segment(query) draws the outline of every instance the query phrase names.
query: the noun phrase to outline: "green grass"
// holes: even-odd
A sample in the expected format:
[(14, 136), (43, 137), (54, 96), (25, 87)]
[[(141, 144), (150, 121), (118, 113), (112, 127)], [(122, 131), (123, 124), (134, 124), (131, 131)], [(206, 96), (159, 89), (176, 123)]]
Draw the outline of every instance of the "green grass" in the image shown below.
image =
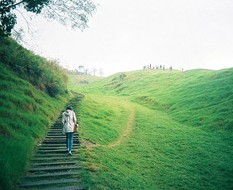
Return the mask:
[(12, 71), (8, 68), (1, 64), (0, 65), (0, 89), (1, 87), (0, 96), (0, 147), (1, 151), (0, 164), (1, 169), (0, 172), (0, 189), (16, 189), (16, 184), (25, 173), (29, 164), (29, 162), (33, 155), (37, 143), (44, 138), (47, 132), (48, 128), (56, 118), (67, 101), (68, 95), (61, 97), (53, 98), (41, 91), (37, 89), (25, 80), (17, 76), (15, 72)]
[[(92, 139), (95, 143), (100, 144), (108, 144), (119, 136), (124, 128), (123, 124), (127, 121), (127, 117), (129, 114), (127, 108), (128, 106), (119, 101), (119, 99), (112, 97), (107, 97), (97, 96), (91, 96), (87, 95), (78, 107), (77, 113), (80, 119), (79, 120), (80, 124), (85, 131), (87, 139)], [(99, 134), (97, 135), (91, 131), (99, 131)], [(82, 131), (80, 131), (80, 132), (82, 136)]]
[(67, 94), (67, 76), (64, 70), (58, 65), (56, 61), (47, 60), (44, 58), (33, 53), (33, 52), (26, 49), (17, 43), (16, 41), (9, 37), (4, 37), (0, 36), (0, 57), (1, 65), (3, 65), (9, 69), (13, 71), (21, 78), (29, 82), (38, 89), (42, 90), (51, 96), (54, 97)]
[(199, 126), (204, 126), (204, 128), (213, 129), (220, 129), (222, 128), (232, 130), (233, 122), (232, 112), (233, 102), (233, 69), (227, 69), (225, 70), (216, 71), (202, 70), (196, 70), (184, 72), (176, 71), (140, 71), (125, 73), (126, 76), (123, 80), (119, 78), (120, 74), (101, 80), (79, 89), (79, 91), (85, 93), (104, 94), (123, 97), (129, 100), (151, 108), (166, 111), (175, 119), (187, 123), (188, 125)]
[(82, 140), (83, 150), (80, 157), (86, 169), (84, 180), (88, 188), (93, 189), (233, 189), (233, 136), (232, 132), (233, 98), (233, 68), (219, 71), (197, 70), (184, 72), (174, 71), (140, 71), (124, 73), (124, 77), (120, 74), (105, 78), (84, 86), (71, 87), (85, 94), (85, 98), (78, 105), (78, 115), (80, 122), (80, 135)]
[(0, 148), (1, 152), (0, 161), (0, 189), (8, 190), (9, 189), (17, 189), (17, 184), (25, 173), (28, 167), (30, 160), (35, 152), (35, 148), (38, 142), (44, 138), (50, 126), (58, 116), (72, 95), (67, 90), (67, 76), (64, 70), (54, 61), (49, 61), (44, 58), (39, 56), (19, 45), (16, 41), (9, 37), (4, 37), (0, 36), (0, 90)]

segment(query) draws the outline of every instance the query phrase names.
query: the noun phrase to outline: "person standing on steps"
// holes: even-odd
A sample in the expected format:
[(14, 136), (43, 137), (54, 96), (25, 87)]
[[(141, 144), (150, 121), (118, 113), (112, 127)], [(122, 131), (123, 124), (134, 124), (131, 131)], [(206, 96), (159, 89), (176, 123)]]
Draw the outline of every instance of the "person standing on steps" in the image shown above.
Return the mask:
[(77, 121), (75, 112), (73, 110), (71, 106), (67, 106), (66, 109), (66, 111), (62, 113), (62, 119), (63, 127), (63, 131), (62, 131), (66, 136), (66, 144), (67, 150), (69, 155), (73, 155), (72, 154), (71, 150), (72, 152), (73, 141), (74, 127)]

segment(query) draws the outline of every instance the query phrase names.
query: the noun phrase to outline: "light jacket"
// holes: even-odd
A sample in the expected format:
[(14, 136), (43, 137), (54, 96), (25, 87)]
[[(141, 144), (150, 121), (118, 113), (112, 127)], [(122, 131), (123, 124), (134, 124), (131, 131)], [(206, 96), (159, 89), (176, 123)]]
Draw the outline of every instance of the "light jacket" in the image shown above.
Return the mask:
[(76, 116), (74, 111), (70, 110), (66, 110), (66, 111), (62, 113), (62, 119), (63, 127), (63, 131), (62, 131), (63, 133), (74, 132), (74, 126), (77, 120), (76, 121)]

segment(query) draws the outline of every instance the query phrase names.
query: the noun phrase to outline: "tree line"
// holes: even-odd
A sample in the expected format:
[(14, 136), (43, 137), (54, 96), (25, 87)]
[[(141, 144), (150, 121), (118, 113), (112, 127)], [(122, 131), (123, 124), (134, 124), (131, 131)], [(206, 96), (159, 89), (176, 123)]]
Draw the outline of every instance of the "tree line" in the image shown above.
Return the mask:
[(67, 72), (71, 74), (82, 75), (98, 76), (101, 76), (102, 77), (104, 73), (102, 69), (100, 68), (101, 69), (92, 68), (88, 68), (82, 65), (78, 66), (78, 68), (73, 70), (67, 70)]

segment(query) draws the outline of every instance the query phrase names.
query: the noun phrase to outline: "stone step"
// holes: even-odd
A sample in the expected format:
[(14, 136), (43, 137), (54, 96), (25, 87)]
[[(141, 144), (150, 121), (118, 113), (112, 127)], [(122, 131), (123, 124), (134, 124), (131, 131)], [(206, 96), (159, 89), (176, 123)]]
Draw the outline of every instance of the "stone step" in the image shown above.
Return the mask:
[(53, 123), (52, 127), (59, 125), (62, 125), (62, 123), (63, 122), (59, 121), (59, 117), (54, 124)]
[(47, 133), (48, 135), (53, 134), (57, 134), (64, 135), (62, 132), (61, 128), (60, 130), (51, 130)]
[[(47, 140), (60, 140), (58, 139), (66, 140), (66, 137), (64, 136), (60, 136), (62, 137), (58, 136), (57, 137), (51, 136), (47, 136), (44, 140), (44, 141)], [(79, 140), (79, 137), (78, 136), (74, 136), (73, 139), (75, 140)]]
[(43, 144), (43, 143), (39, 146), (42, 147), (57, 147), (66, 146), (65, 142), (61, 143), (51, 144)]
[[(64, 138), (65, 139), (59, 138), (48, 138), (43, 141), (58, 141), (61, 143), (57, 143), (55, 144), (65, 145), (66, 143), (66, 139)], [(74, 137), (73, 142), (75, 141), (76, 142), (80, 142), (79, 138), (75, 138)], [(39, 144), (42, 145), (47, 143), (42, 142), (44, 143)], [(60, 142), (61, 141), (63, 142)]]
[(62, 127), (63, 126), (62, 122), (58, 121), (53, 125), (52, 125), (50, 129), (53, 128), (58, 127)]
[(67, 150), (63, 149), (64, 150), (37, 150), (37, 153), (41, 154), (52, 153), (67, 153)]
[[(61, 145), (55, 144), (52, 145), (56, 145), (57, 146), (49, 146), (51, 145), (53, 144), (45, 144), (45, 145), (38, 147), (38, 150), (52, 150), (52, 149), (56, 150), (54, 149), (59, 150), (61, 149), (66, 150), (66, 145), (64, 144)], [(75, 144), (74, 143), (73, 148), (78, 148), (81, 146), (79, 144)]]
[(25, 182), (20, 185), (22, 187), (26, 187), (41, 186), (47, 185), (58, 184), (73, 183), (80, 183), (80, 179), (60, 179), (58, 180), (42, 180), (34, 182), (28, 181), (30, 182)]
[[(66, 135), (61, 133), (62, 132), (48, 132), (47, 135), (47, 137), (54, 137), (55, 138), (62, 137), (62, 138), (66, 137)], [(79, 135), (75, 134), (72, 136), (75, 137), (79, 138)]]
[(49, 129), (49, 132), (54, 131), (62, 131), (62, 128), (64, 127), (60, 126), (58, 127), (53, 127)]
[(48, 188), (42, 190), (84, 190), (84, 188), (75, 186), (67, 186), (66, 187), (62, 187), (52, 188)]
[(38, 150), (61, 150), (59, 149), (65, 150), (66, 149), (66, 145), (64, 143), (63, 146), (42, 146), (38, 147), (37, 151)]
[[(52, 153), (61, 154), (68, 153), (68, 150), (64, 147), (65, 148), (52, 149), (50, 148), (38, 149), (36, 155), (43, 154), (54, 154)], [(77, 147), (73, 147), (72, 150), (72, 152), (78, 152), (80, 150), (79, 147), (75, 146)]]
[[(62, 146), (64, 147), (42, 147), (38, 148), (37, 153), (41, 151), (54, 151), (52, 150), (57, 151), (67, 151), (67, 150), (66, 146)], [(72, 151), (78, 152), (76, 151), (80, 150), (80, 147), (77, 145), (73, 145)]]
[(62, 129), (63, 127), (63, 125), (62, 124), (58, 124), (58, 125), (53, 126), (48, 130), (55, 129)]
[[(55, 147), (53, 148), (60, 147), (66, 147), (66, 146), (65, 142), (50, 142), (52, 141), (44, 143), (41, 145), (39, 146), (42, 147)], [(78, 140), (77, 141), (73, 141), (73, 148), (76, 147), (80, 147), (80, 144)]]
[(68, 172), (60, 172), (52, 173), (40, 174), (36, 174), (25, 176), (26, 179), (35, 178), (39, 178), (52, 177), (67, 176), (80, 175), (80, 171), (70, 171)]
[[(46, 135), (48, 136), (44, 139), (57, 139), (61, 138), (62, 139), (66, 139), (66, 136), (62, 135), (64, 136), (57, 134), (59, 135), (52, 134), (54, 135)], [(73, 139), (79, 139), (79, 137), (77, 136), (73, 136)]]
[[(38, 150), (66, 150), (67, 149), (65, 145), (63, 146), (47, 146), (39, 147)], [(78, 148), (80, 147), (76, 145), (75, 144), (75, 148), (74, 146), (73, 149)]]
[(67, 137), (61, 133), (48, 133), (46, 137), (55, 137), (53, 138), (63, 137), (61, 138)]
[[(61, 134), (52, 135), (51, 133), (51, 135), (47, 135), (47, 137), (52, 138), (66, 138), (66, 136)], [(74, 137), (76, 137), (75, 135)]]
[[(53, 133), (57, 133), (64, 136), (66, 135), (62, 133), (62, 129), (58, 129), (60, 130), (56, 130), (50, 131), (52, 130), (48, 131), (48, 134)], [(75, 133), (73, 134), (78, 136), (77, 133)]]
[(37, 154), (36, 153), (35, 158), (39, 158), (47, 156), (45, 157), (56, 157), (54, 158), (59, 157), (64, 157), (71, 156), (75, 156), (75, 152), (76, 153), (78, 152), (72, 151), (72, 154), (74, 155), (67, 155), (67, 153), (63, 152), (65, 153), (61, 153), (51, 154), (50, 153), (44, 154)]
[[(68, 153), (67, 149), (65, 146), (61, 148), (59, 147), (51, 147), (39, 148), (36, 153), (37, 154), (45, 154), (52, 153), (61, 154)], [(72, 151), (77, 152), (80, 150), (79, 146), (73, 146)]]
[(67, 160), (75, 160), (78, 158), (74, 156), (66, 156), (68, 155), (61, 157), (47, 157), (45, 158), (44, 156), (42, 157), (33, 158), (32, 161), (36, 162), (40, 161), (38, 162), (45, 161), (52, 161)]
[[(61, 128), (60, 130), (56, 130), (50, 131), (46, 134), (49, 136), (54, 135), (66, 136), (67, 135), (63, 134)], [(74, 133), (74, 136), (80, 136), (76, 133)]]
[(80, 166), (75, 165), (73, 166), (69, 166), (55, 167), (51, 167), (37, 168), (33, 168), (29, 169), (29, 172), (33, 172), (48, 171), (54, 171), (67, 170), (76, 169), (80, 169)]
[(38, 166), (48, 166), (63, 165), (75, 165), (77, 162), (72, 161), (74, 162), (69, 161), (71, 162), (50, 162), (40, 163), (36, 163), (32, 164), (33, 167)]
[[(64, 139), (60, 139), (54, 140), (50, 139), (50, 140), (45, 139), (43, 142), (43, 144), (61, 144), (63, 141), (63, 143), (67, 141)], [(74, 139), (73, 141), (74, 143), (78, 143), (80, 141), (78, 139)]]

